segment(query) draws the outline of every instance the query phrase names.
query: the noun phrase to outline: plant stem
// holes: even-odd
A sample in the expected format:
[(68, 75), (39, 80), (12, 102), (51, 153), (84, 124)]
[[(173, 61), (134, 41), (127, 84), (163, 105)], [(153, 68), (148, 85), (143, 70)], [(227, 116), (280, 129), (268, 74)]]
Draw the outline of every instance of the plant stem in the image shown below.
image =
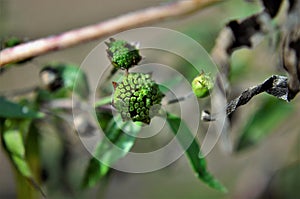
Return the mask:
[(64, 49), (70, 47), (89, 41), (97, 39), (122, 31), (132, 28), (152, 23), (174, 17), (184, 16), (205, 8), (213, 4), (222, 1), (220, 0), (183, 0), (162, 5), (157, 7), (153, 7), (130, 13), (96, 24), (72, 30), (53, 36), (46, 37), (10, 48), (5, 49), (0, 52), (0, 68), (6, 64), (13, 63), (54, 51)]
[(174, 99), (169, 100), (166, 104), (167, 105), (180, 102), (183, 101), (184, 101), (193, 96), (194, 96), (194, 93), (192, 92), (189, 93), (181, 97)]

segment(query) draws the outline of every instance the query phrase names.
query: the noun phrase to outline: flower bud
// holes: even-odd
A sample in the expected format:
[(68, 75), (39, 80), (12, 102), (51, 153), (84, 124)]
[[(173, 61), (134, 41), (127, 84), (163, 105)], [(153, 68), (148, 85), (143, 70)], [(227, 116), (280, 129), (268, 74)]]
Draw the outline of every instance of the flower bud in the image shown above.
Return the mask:
[(130, 44), (123, 40), (116, 40), (112, 38), (110, 38), (110, 42), (105, 42), (108, 47), (107, 51), (108, 57), (116, 69), (128, 69), (135, 65), (137, 65), (142, 58), (139, 53), (139, 50), (134, 45)]
[(199, 98), (203, 98), (209, 95), (209, 93), (212, 89), (214, 85), (214, 83), (211, 77), (203, 72), (200, 75), (195, 78), (194, 79), (192, 82), (192, 89), (195, 95)]
[(121, 83), (113, 83), (115, 87), (114, 98), (113, 103), (116, 109), (120, 112), (121, 116), (124, 121), (130, 120), (135, 121), (139, 121), (148, 124), (150, 123), (151, 118), (158, 114), (161, 107), (161, 101), (164, 95), (159, 89), (158, 85), (151, 79), (151, 75), (147, 74), (137, 73), (131, 73), (127, 75), (129, 76), (125, 76)]

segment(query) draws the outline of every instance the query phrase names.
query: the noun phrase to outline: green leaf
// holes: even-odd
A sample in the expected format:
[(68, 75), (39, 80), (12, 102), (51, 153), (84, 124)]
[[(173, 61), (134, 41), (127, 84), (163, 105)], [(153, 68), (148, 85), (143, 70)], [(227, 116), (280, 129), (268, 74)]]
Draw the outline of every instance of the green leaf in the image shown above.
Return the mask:
[(32, 175), (31, 171), (27, 162), (24, 158), (25, 157), (21, 157), (11, 154), (11, 157), (12, 161), (14, 164), (19, 173), (24, 177), (31, 178), (32, 176)]
[(23, 119), (27, 118), (29, 119), (36, 118), (40, 118), (44, 116), (44, 114), (40, 112), (37, 112), (31, 109), (27, 106), (25, 106), (9, 101), (6, 99), (0, 96), (0, 118), (14, 118)]
[(280, 100), (276, 99), (272, 97), (267, 97), (260, 106), (258, 110), (252, 115), (246, 124), (243, 128), (236, 148), (237, 151), (241, 151), (258, 143), (277, 128), (282, 122), (290, 116), (294, 109), (292, 105)]
[(205, 158), (201, 157), (200, 147), (196, 139), (191, 132), (185, 122), (181, 120), (181, 118), (175, 115), (171, 114), (168, 113), (167, 117), (167, 121), (172, 131), (176, 136), (176, 138), (179, 142), (183, 149), (186, 150), (185, 153), (190, 162), (191, 165), (193, 169), (196, 174), (196, 176), (209, 186), (213, 188), (223, 192), (227, 192), (227, 189), (216, 179), (208, 172), (207, 168), (207, 164)]
[[(112, 118), (106, 129), (105, 128), (106, 137), (103, 138), (97, 147), (92, 159), (90, 161), (84, 177), (82, 185), (84, 188), (93, 186), (103, 177), (108, 173), (110, 167), (114, 164), (121, 158), (125, 156), (130, 150), (134, 144), (135, 140), (135, 135), (140, 131), (141, 127), (139, 123), (129, 122), (123, 122), (119, 114), (116, 118)], [(122, 129), (126, 129), (126, 132), (130, 132), (131, 136), (123, 132)]]
[[(48, 93), (44, 91), (40, 97), (45, 101), (47, 98), (47, 94), (51, 99), (64, 98), (68, 98), (74, 93), (83, 99), (87, 99), (89, 95), (89, 86), (86, 74), (81, 70), (79, 66), (71, 64), (63, 63), (48, 63), (41, 71), (41, 79), (45, 86), (48, 87)], [(54, 76), (54, 80), (49, 80), (49, 76)]]
[(23, 139), (21, 132), (17, 130), (8, 130), (3, 133), (3, 139), (7, 150), (10, 154), (24, 158), (25, 154), (25, 150), (24, 146)]
[(99, 126), (100, 124), (101, 129), (106, 129), (112, 118), (112, 114), (109, 112), (105, 110), (97, 109), (96, 110), (96, 115), (98, 122)]
[(17, 120), (7, 119), (4, 123), (2, 137), (3, 145), (6, 152), (11, 161), (12, 164), (17, 172), (18, 180), (23, 181), (27, 181), (31, 184), (33, 188), (40, 192), (43, 196), (44, 195), (43, 191), (41, 189), (34, 179), (34, 177), (31, 169), (26, 157), (25, 145), (24, 138), (25, 130), (28, 129), (31, 121), (25, 120)]
[(28, 132), (24, 140), (25, 144), (25, 150), (26, 158), (33, 174), (33, 177), (36, 179), (40, 179), (41, 177), (41, 163), (40, 156), (41, 158), (40, 149), (40, 143), (41, 139), (40, 135), (41, 135), (38, 129), (37, 124), (40, 122), (34, 121), (32, 122), (31, 122), (28, 128)]
[(62, 67), (62, 79), (63, 77), (65, 87), (68, 88), (74, 92), (79, 96), (84, 99), (86, 99), (89, 95), (89, 87), (87, 78), (84, 72), (78, 66), (69, 64), (68, 64), (60, 66)]
[(30, 121), (26, 120), (22, 119), (24, 120), (7, 119), (4, 123), (2, 138), (5, 149), (11, 159), (13, 164), (16, 168), (16, 169), (21, 175), (25, 177), (30, 178), (32, 177), (32, 174), (28, 164), (27, 163), (25, 156), (25, 151), (24, 136), (25, 132), (28, 128), (30, 123)]
[(32, 174), (28, 164), (26, 160), (25, 159), (25, 149), (22, 132), (20, 130), (10, 129), (9, 129), (4, 131), (2, 137), (5, 148), (8, 154), (11, 159), (13, 164), (16, 168), (17, 171), (23, 176), (27, 178), (31, 178)]

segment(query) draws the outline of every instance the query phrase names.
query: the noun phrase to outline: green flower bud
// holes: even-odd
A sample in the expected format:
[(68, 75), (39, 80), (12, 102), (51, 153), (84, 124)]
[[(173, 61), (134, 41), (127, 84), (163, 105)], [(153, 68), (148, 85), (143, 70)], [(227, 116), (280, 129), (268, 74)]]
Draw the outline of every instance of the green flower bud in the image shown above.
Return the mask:
[(137, 73), (131, 73), (127, 75), (129, 76), (125, 76), (121, 83), (117, 84), (118, 83), (113, 83), (114, 87), (115, 85), (114, 99), (113, 103), (115, 107), (120, 113), (124, 121), (129, 120), (142, 122), (148, 124), (150, 123), (151, 118), (158, 114), (161, 106), (161, 101), (164, 95), (159, 89), (158, 85), (151, 79), (151, 75), (147, 74)]
[(137, 65), (142, 58), (139, 53), (139, 51), (136, 47), (136, 46), (130, 44), (123, 40), (116, 40), (112, 38), (110, 38), (110, 42), (105, 42), (108, 47), (107, 51), (108, 57), (116, 69), (128, 69), (135, 65)]
[(192, 82), (192, 89), (195, 95), (199, 98), (203, 98), (209, 95), (209, 92), (213, 89), (214, 83), (212, 78), (208, 75), (203, 72), (200, 75), (195, 78), (194, 79)]

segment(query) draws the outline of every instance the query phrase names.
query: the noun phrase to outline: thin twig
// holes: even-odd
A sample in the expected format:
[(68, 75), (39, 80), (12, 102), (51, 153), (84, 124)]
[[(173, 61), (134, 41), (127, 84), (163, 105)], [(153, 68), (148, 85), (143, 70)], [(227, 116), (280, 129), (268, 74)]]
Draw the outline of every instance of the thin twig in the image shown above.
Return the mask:
[(191, 92), (181, 97), (174, 99), (169, 100), (166, 104), (167, 105), (180, 102), (183, 101), (184, 101), (193, 96), (195, 96), (194, 93), (195, 92)]
[(2, 67), (6, 64), (13, 63), (29, 58), (41, 55), (52, 51), (64, 49), (78, 44), (107, 36), (117, 32), (123, 31), (132, 28), (174, 17), (184, 16), (205, 8), (213, 4), (222, 1), (220, 0), (185, 0), (169, 3), (161, 6), (149, 8), (124, 15), (100, 23), (69, 31), (53, 36), (43, 38), (13, 47), (5, 49), (0, 52), (0, 67)]
[[(52, 100), (48, 102), (44, 102), (43, 104), (43, 108), (45, 108), (45, 110), (52, 109), (62, 109), (71, 110), (73, 109), (88, 110), (91, 108), (89, 103), (86, 102), (73, 100), (73, 99), (66, 98), (64, 99), (60, 99)], [(97, 103), (96, 101), (94, 108), (97, 110), (107, 111), (109, 112), (116, 111), (116, 110), (110, 102), (109, 103)], [(97, 101), (99, 102), (101, 100)], [(103, 97), (102, 100), (104, 99)], [(108, 98), (107, 96), (106, 98)]]
[[(238, 97), (229, 102), (227, 106), (226, 107), (226, 115), (228, 116), (235, 111), (239, 107), (246, 104), (255, 96), (263, 92), (265, 92), (278, 98), (287, 101), (289, 101), (288, 97), (289, 93), (288, 85), (287, 81), (289, 80), (285, 76), (273, 75), (262, 83), (256, 86), (249, 88), (241, 93)], [(212, 115), (206, 110), (205, 110), (203, 111), (202, 112), (202, 116), (201, 116), (203, 121), (214, 121), (218, 114)]]
[(267, 92), (267, 93), (276, 97), (283, 100), (288, 101), (288, 98), (287, 98), (289, 90), (288, 91), (287, 78), (286, 76), (273, 75), (261, 84), (248, 89), (246, 91), (242, 92), (240, 96), (230, 102), (227, 106), (226, 110), (226, 114), (229, 115), (233, 112), (240, 106), (245, 104), (249, 102), (254, 96), (259, 94), (263, 92)]

